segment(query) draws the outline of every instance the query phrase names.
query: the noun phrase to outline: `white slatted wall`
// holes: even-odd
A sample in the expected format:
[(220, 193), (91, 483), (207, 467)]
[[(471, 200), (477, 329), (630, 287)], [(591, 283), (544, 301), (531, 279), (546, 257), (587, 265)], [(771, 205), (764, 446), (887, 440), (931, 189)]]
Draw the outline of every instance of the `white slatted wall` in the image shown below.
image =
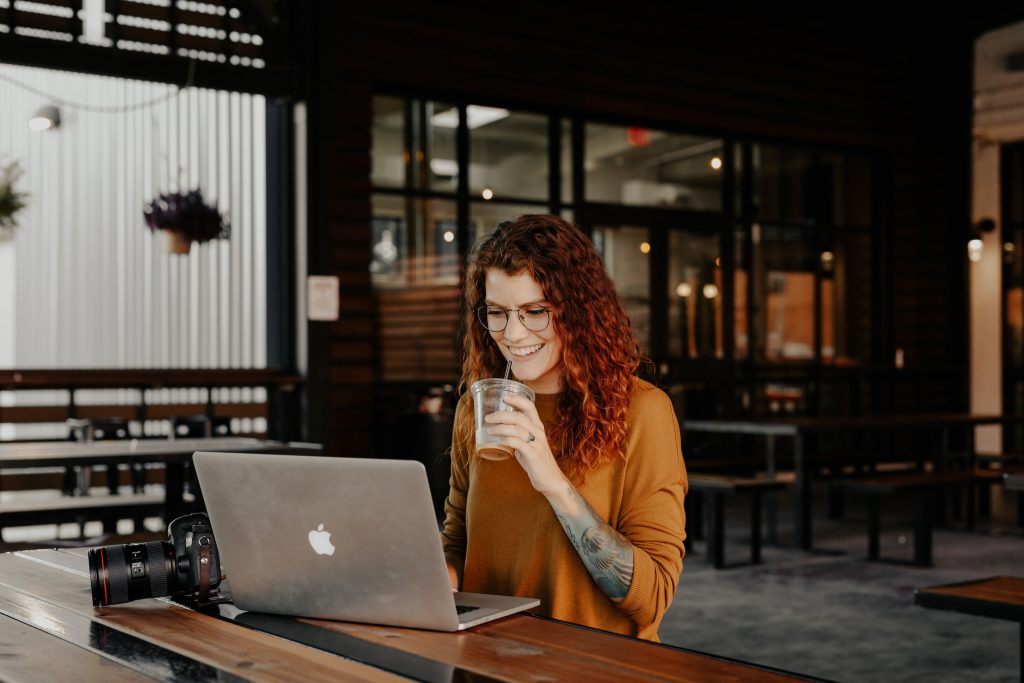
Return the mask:
[[(119, 113), (81, 110), (61, 105), (62, 125), (55, 131), (31, 132), (26, 125), (31, 114), (48, 101), (8, 81), (6, 77), (68, 101), (106, 108), (152, 101), (173, 92), (174, 86), (0, 64), (0, 165), (17, 158), (25, 170), (20, 189), (30, 192), (29, 205), (19, 216), (20, 227), (13, 241), (0, 246), (14, 253), (14, 273), (0, 273), (0, 288), (14, 287), (4, 293), (15, 314), (0, 321), (0, 326), (13, 325), (13, 348), (3, 355), (16, 368), (258, 368), (266, 366), (266, 317), (265, 106), (263, 97), (190, 88), (156, 105)], [(144, 225), (143, 205), (158, 194), (198, 187), (208, 202), (219, 207), (231, 225), (231, 239), (193, 245), (188, 257), (166, 253), (163, 233), (151, 233)]]

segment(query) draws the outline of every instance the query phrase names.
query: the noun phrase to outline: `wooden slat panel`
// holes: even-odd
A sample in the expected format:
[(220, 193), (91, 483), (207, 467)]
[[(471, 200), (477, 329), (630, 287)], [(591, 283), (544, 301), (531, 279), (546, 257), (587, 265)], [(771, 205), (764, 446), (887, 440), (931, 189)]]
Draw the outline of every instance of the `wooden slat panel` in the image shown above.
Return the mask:
[(266, 418), (268, 414), (267, 405), (263, 403), (235, 403), (231, 404), (214, 404), (214, 415), (220, 417), (257, 418)]
[(413, 289), (391, 290), (378, 290), (377, 295), (380, 300), (405, 301), (415, 301), (419, 302), (443, 299), (447, 300), (458, 301), (460, 295), (457, 287), (433, 287), (426, 286)]
[(302, 383), (304, 379), (298, 375), (285, 373), (275, 369), (230, 370), (226, 369), (200, 370), (127, 369), (75, 370), (3, 369), (0, 373), (0, 389), (97, 388), (136, 388), (232, 386), (242, 387), (271, 386), (291, 387)]
[(108, 419), (115, 418), (131, 420), (138, 419), (140, 410), (137, 406), (131, 405), (80, 405), (76, 407), (76, 417), (88, 419)]
[(24, 11), (14, 11), (4, 7), (0, 12), (0, 23), (8, 24), (13, 21), (17, 26), (63, 33), (73, 33), (73, 28), (76, 24), (74, 19)]
[(207, 407), (205, 403), (192, 403), (186, 404), (182, 403), (180, 404), (152, 404), (146, 406), (146, 413), (147, 419), (168, 419), (175, 417), (198, 415), (205, 415)]
[(64, 422), (69, 416), (68, 406), (11, 406), (0, 408), (0, 422), (13, 423), (56, 422)]
[(76, 10), (81, 9), (84, 0), (30, 0), (34, 3), (55, 7)]
[[(175, 12), (179, 24), (234, 31), (253, 33), (254, 27), (243, 17), (236, 19), (227, 15), (221, 16), (179, 8)], [(160, 6), (134, 2), (130, 0), (106, 0), (106, 12), (113, 14), (118, 13), (123, 15), (153, 20), (170, 22), (171, 13), (169, 7)], [(208, 2), (205, 4), (217, 4)]]
[[(238, 43), (231, 43), (228, 50), (222, 40), (184, 34), (176, 34), (175, 39), (178, 46), (183, 48), (207, 51), (219, 54), (235, 54), (252, 58), (262, 57), (261, 47), (250, 44)], [(169, 32), (130, 26), (116, 26), (117, 39), (157, 45), (167, 45), (169, 41)], [(113, 38), (114, 27), (107, 25), (107, 38)]]

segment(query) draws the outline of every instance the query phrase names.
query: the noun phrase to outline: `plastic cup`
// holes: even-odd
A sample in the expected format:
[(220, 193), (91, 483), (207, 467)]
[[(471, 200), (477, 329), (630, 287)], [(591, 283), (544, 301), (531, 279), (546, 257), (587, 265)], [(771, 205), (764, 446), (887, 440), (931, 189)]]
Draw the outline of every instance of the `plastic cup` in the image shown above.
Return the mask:
[(528, 398), (532, 403), (535, 399), (535, 392), (525, 384), (513, 380), (498, 378), (488, 378), (476, 382), (470, 387), (474, 405), (476, 441), (476, 452), (479, 457), (490, 460), (503, 460), (513, 455), (514, 449), (505, 443), (505, 437), (486, 433), (488, 425), (484, 419), (487, 415), (500, 410), (516, 411), (516, 409), (506, 403), (506, 398), (510, 395), (516, 395)]

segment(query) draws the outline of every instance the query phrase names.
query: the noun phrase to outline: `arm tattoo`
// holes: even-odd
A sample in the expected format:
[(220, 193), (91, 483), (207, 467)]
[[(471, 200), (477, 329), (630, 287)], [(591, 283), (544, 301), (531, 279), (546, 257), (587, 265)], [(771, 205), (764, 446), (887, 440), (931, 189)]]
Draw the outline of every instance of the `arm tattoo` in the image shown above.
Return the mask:
[(576, 550), (588, 571), (599, 587), (613, 602), (620, 603), (629, 590), (633, 575), (633, 546), (625, 537), (603, 521), (574, 487), (570, 485), (567, 492), (576, 514), (559, 511), (556, 515), (570, 542)]

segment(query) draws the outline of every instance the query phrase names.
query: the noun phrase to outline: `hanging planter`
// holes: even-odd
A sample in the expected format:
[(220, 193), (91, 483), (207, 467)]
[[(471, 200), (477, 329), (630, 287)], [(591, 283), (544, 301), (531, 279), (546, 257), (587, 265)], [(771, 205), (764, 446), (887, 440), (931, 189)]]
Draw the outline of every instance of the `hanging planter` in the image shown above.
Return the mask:
[(4, 242), (13, 237), (14, 231), (18, 226), (16, 216), (26, 205), (27, 193), (16, 191), (14, 186), (22, 174), (22, 170), (16, 160), (0, 169), (0, 242)]
[(153, 231), (166, 231), (168, 252), (178, 254), (189, 254), (192, 241), (201, 243), (220, 238), (227, 238), (230, 233), (230, 227), (218, 209), (205, 203), (200, 190), (196, 189), (184, 194), (180, 193), (162, 194), (144, 207), (145, 224)]

